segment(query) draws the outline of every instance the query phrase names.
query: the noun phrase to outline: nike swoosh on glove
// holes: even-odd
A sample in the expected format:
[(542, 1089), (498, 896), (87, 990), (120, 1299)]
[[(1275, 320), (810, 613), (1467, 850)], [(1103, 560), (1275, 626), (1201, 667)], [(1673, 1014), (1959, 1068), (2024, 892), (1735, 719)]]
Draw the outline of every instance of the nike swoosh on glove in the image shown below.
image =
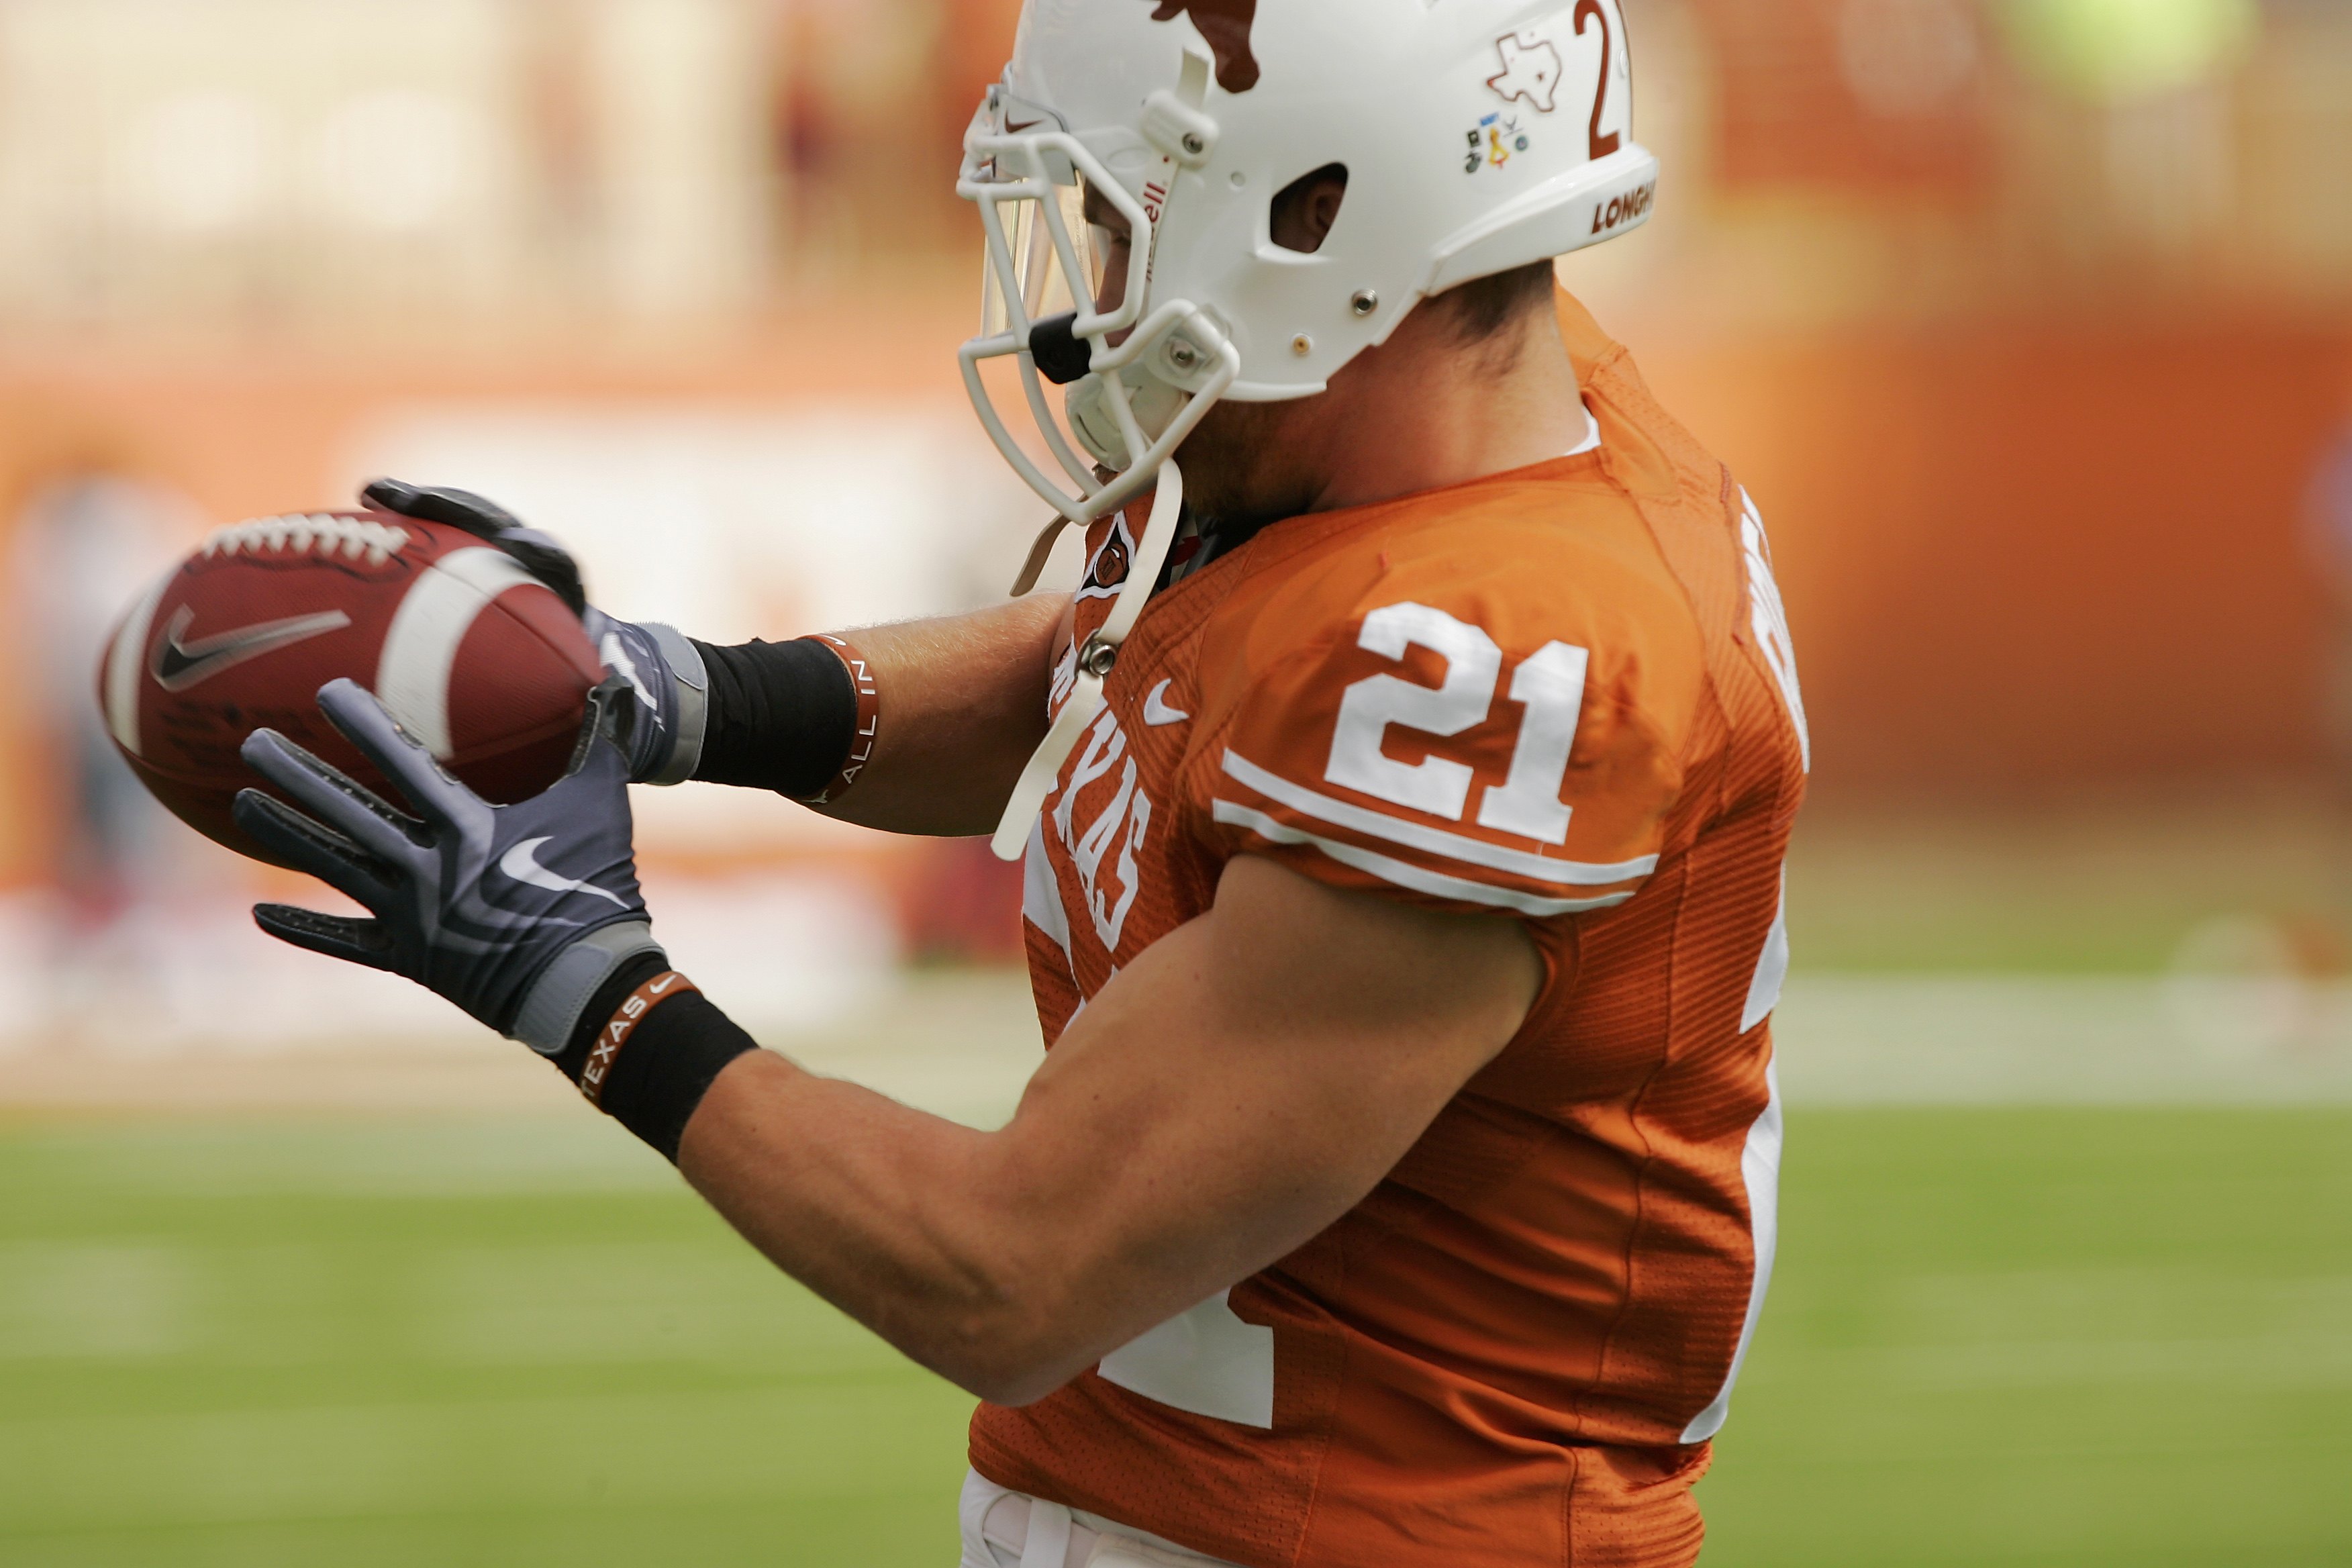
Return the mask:
[[(431, 989), (490, 1027), (551, 1056), (562, 1051), (581, 1012), (606, 976), (637, 953), (658, 952), (635, 870), (625, 763), (592, 719), (571, 773), (542, 795), (509, 806), (491, 805), (449, 774), (369, 691), (341, 679), (319, 693), (328, 719), (392, 781), (415, 815), (402, 811), (271, 729), (257, 730), (243, 745), (242, 758), (300, 807), (248, 788), (234, 803), (236, 824), (285, 858), (362, 904), (371, 918), (346, 918), (275, 903), (255, 908), (261, 929), (298, 947), (404, 975)], [(616, 683), (608, 681), (592, 700), (601, 707)]]
[(506, 509), (473, 492), (447, 487), (417, 488), (394, 479), (377, 479), (361, 491), (362, 502), (383, 511), (460, 529), (503, 551), (577, 613), (608, 671), (626, 683), (628, 700), (609, 704), (607, 731), (629, 760), (629, 782), (670, 785), (691, 779), (699, 762), (706, 727), (709, 679), (701, 655), (689, 639), (667, 624), (622, 622), (588, 604), (582, 574), (571, 552), (551, 536), (528, 527)]

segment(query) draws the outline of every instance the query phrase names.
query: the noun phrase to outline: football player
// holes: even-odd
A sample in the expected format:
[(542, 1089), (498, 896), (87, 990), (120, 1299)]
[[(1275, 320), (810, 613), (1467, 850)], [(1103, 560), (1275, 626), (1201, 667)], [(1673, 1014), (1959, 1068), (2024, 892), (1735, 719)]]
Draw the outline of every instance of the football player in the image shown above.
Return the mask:
[[(988, 235), (988, 318), (962, 357), (976, 408), (1006, 458), (1087, 541), (1083, 584), (960, 617), (723, 648), (587, 610), (562, 548), (466, 494), (379, 485), (372, 501), (490, 536), (573, 596), (612, 666), (604, 723), (567, 780), (534, 801), (492, 808), (450, 779), (356, 686), (330, 687), (322, 702), (406, 798), (386, 803), (264, 731), (247, 753), (300, 808), (247, 794), (246, 829), (370, 906), (367, 921), (265, 906), (261, 923), (298, 944), (409, 974), (551, 1058), (592, 1100), (665, 1153), (753, 1246), (910, 1355), (979, 1395), (961, 1510), (964, 1568), (1150, 1563), (1328, 1568), (1688, 1563), (1702, 1537), (1694, 1500), (1769, 1275), (1780, 1123), (1768, 1025), (1785, 966), (1779, 870), (1808, 761), (1801, 695), (1759, 516), (1738, 482), (1657, 406), (1626, 354), (1553, 285), (1552, 258), (1643, 221), (1656, 166), (1632, 135), (1627, 45), (1618, 0), (1029, 0), (1013, 61), (971, 127), (961, 181)], [(1050, 1055), (1001, 1131), (957, 1127), (760, 1050), (656, 947), (632, 868), (626, 782), (692, 778), (776, 789), (839, 817), (909, 834), (988, 834), (1026, 863), (1025, 939)]]

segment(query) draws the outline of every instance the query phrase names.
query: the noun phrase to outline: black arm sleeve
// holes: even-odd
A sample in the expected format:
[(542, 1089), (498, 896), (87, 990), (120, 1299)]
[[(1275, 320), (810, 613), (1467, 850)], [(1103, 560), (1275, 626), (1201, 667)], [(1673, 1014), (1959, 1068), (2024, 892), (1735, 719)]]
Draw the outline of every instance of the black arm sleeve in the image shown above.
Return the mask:
[(696, 780), (773, 790), (799, 800), (822, 794), (847, 758), (856, 725), (857, 694), (840, 658), (822, 643), (803, 639), (780, 643), (757, 641), (730, 647), (695, 642), (704, 659), (709, 679), (706, 729)]
[[(688, 991), (660, 1003), (646, 1013), (614, 1063), (601, 1100), (604, 1111), (675, 1163), (685, 1127), (718, 1074), (739, 1056), (759, 1047), (750, 1036), (698, 991)], [(646, 953), (622, 965), (601, 985), (583, 1012), (564, 1051), (551, 1060), (577, 1086), (604, 1026), (633, 991), (670, 966), (664, 954)]]

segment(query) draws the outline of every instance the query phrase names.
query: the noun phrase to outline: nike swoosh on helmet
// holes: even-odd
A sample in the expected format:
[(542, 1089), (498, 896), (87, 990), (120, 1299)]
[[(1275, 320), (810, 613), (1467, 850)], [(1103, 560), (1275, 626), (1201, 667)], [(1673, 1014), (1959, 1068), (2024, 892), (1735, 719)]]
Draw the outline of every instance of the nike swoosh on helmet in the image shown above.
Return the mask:
[(163, 689), (174, 693), (184, 691), (228, 668), (259, 656), (352, 625), (347, 614), (335, 610), (261, 623), (190, 641), (183, 639), (194, 613), (184, 605), (174, 613), (154, 651), (150, 669)]
[(551, 840), (547, 836), (519, 841), (506, 852), (499, 863), (499, 870), (514, 880), (555, 892), (586, 892), (606, 900), (625, 910), (629, 907), (625, 900), (608, 890), (585, 881), (563, 877), (541, 865), (536, 858), (536, 848)]

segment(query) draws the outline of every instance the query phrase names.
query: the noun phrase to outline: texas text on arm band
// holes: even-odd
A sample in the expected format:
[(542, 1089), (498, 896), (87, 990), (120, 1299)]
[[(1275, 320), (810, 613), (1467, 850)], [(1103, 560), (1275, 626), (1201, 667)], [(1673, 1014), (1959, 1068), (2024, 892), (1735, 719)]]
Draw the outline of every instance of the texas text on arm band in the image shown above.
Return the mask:
[(735, 1058), (758, 1048), (755, 1041), (656, 952), (634, 959), (603, 985), (556, 1064), (593, 1104), (674, 1163), (685, 1128), (713, 1081)]
[(602, 1109), (605, 1087), (614, 1065), (625, 1046), (656, 1004), (699, 990), (679, 972), (667, 969), (636, 985), (612, 1013), (591, 1044), (578, 1086), (590, 1103)]

